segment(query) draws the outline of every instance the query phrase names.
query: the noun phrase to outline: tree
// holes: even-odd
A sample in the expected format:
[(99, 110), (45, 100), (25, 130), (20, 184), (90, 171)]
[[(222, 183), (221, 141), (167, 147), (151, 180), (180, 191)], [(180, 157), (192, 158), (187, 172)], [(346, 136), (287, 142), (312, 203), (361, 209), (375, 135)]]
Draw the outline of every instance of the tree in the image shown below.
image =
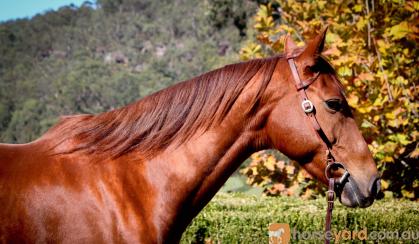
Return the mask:
[[(418, 90), (417, 85), (419, 53), (417, 46), (419, 35), (418, 19), (419, 5), (418, 1), (381, 1), (371, 0), (344, 1), (340, 0), (324, 1), (294, 1), (271, 0), (259, 6), (258, 12), (254, 18), (254, 26), (255, 36), (240, 52), (242, 59), (247, 59), (268, 56), (282, 51), (284, 34), (290, 33), (302, 46), (304, 38), (314, 35), (325, 25), (330, 25), (326, 41), (328, 49), (325, 53), (333, 64), (346, 88), (348, 103), (355, 109), (359, 124), (382, 174), (382, 189), (386, 195), (414, 199), (419, 197), (419, 181), (417, 174), (419, 167), (418, 129), (419, 125), (418, 108)], [(257, 176), (250, 170), (253, 164), (243, 171), (251, 180)], [(266, 177), (272, 183), (265, 186), (267, 192), (271, 192), (276, 180)], [(295, 181), (310, 182), (308, 178), (295, 179)], [(269, 171), (274, 169), (265, 166)], [(304, 190), (298, 194), (305, 194)]]

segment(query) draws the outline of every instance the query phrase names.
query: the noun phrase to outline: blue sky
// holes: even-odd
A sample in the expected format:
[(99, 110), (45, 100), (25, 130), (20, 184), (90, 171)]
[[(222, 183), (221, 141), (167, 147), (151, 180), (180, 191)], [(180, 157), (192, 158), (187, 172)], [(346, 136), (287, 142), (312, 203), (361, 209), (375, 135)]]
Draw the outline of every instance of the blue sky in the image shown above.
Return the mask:
[[(72, 3), (77, 6), (79, 6), (86, 0), (0, 0), (0, 22), (12, 19), (20, 18), (31, 17), (39, 13), (42, 13), (48, 10), (55, 10), (62, 6), (69, 5)], [(90, 2), (95, 2), (94, 0)]]

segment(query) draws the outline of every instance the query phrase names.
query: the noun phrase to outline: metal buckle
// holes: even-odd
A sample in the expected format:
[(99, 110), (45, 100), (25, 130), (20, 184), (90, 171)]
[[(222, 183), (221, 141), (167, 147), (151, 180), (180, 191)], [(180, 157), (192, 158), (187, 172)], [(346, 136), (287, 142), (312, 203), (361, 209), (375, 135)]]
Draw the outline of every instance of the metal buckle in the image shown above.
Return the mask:
[(333, 190), (327, 190), (326, 192), (326, 196), (327, 202), (334, 202), (334, 200), (336, 197), (336, 192)]
[(314, 106), (310, 100), (306, 99), (304, 100), (303, 100), (301, 104), (302, 108), (305, 113), (309, 113), (313, 112), (314, 108)]

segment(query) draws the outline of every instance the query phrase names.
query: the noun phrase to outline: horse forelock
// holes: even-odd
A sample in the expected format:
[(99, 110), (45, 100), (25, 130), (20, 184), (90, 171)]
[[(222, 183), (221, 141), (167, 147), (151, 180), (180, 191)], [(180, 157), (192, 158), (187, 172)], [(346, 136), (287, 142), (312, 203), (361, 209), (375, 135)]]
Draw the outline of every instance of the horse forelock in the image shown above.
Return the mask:
[(134, 150), (138, 150), (144, 158), (150, 156), (176, 142), (178, 143), (186, 140), (192, 136), (199, 130), (205, 131), (213, 124), (222, 121), (233, 105), (246, 85), (256, 73), (261, 72), (263, 80), (253, 101), (249, 106), (250, 110), (257, 104), (268, 84), (278, 61), (282, 56), (276, 56), (271, 58), (259, 59), (225, 66), (159, 91), (125, 107), (95, 115), (68, 116), (55, 126), (50, 133), (58, 134), (60, 138), (55, 147), (70, 139), (73, 146), (62, 151), (59, 153), (69, 153), (77, 151), (83, 151), (96, 154), (100, 153), (111, 158), (119, 157)]

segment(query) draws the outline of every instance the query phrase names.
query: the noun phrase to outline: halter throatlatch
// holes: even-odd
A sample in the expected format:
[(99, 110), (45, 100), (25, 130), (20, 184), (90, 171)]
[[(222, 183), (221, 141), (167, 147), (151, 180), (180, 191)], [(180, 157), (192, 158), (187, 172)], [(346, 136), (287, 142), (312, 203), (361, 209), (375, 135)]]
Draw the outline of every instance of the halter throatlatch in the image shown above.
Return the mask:
[[(319, 137), (325, 144), (327, 148), (326, 155), (327, 164), (325, 170), (325, 176), (328, 181), (328, 189), (326, 193), (327, 201), (327, 210), (325, 224), (325, 243), (330, 244), (331, 232), (330, 234), (331, 226), (332, 214), (336, 192), (340, 192), (344, 185), (350, 175), (343, 163), (336, 162), (331, 152), (333, 144), (330, 141), (322, 129), (315, 115), (315, 107), (308, 97), (305, 90), (316, 80), (320, 73), (317, 73), (312, 77), (306, 80), (301, 81), (294, 59), (296, 57), (292, 56), (293, 57), (286, 57), (291, 70), (297, 90), (302, 100), (301, 107), (310, 120)], [(344, 172), (341, 177), (337, 179), (333, 177), (333, 171), (336, 171), (342, 168)]]

